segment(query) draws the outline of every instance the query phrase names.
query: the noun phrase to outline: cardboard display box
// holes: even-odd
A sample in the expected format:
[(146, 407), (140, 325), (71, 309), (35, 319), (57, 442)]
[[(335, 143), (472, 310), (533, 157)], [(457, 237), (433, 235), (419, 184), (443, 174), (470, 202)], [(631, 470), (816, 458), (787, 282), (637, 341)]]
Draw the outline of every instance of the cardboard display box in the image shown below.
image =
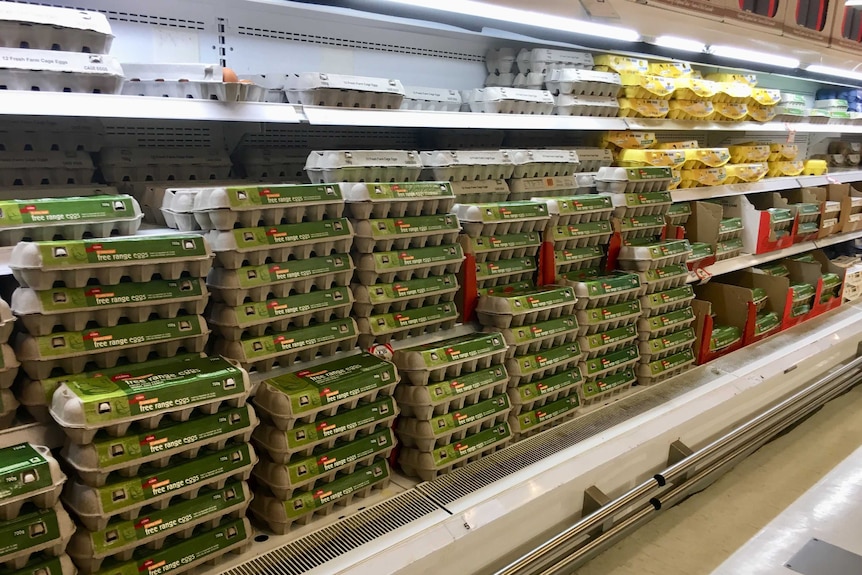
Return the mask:
[[(697, 298), (692, 303), (696, 317), (695, 328), (697, 339), (695, 345), (698, 366), (741, 348), (744, 344), (744, 339), (747, 317), (747, 304), (750, 298), (751, 291), (741, 287), (715, 282), (709, 283), (696, 287)], [(710, 351), (710, 344), (715, 335), (715, 329), (718, 325), (738, 327), (741, 336), (739, 340), (716, 351)]]
[(791, 0), (785, 12), (784, 25), (784, 36), (803, 39), (813, 44), (827, 46), (830, 42), (836, 10), (836, 6), (830, 6), (829, 0)]
[(846, 6), (845, 0), (833, 0), (833, 4), (830, 8), (834, 13), (831, 28), (830, 47), (857, 55), (862, 47), (862, 6)]
[[(749, 269), (736, 272), (722, 276), (716, 283), (725, 283), (746, 291), (744, 297), (746, 303), (744, 311), (740, 308), (738, 313), (744, 313), (746, 317), (746, 323), (743, 338), (743, 345), (746, 346), (766, 338), (781, 331), (781, 321), (783, 317), (789, 284), (786, 278), (775, 277), (757, 273)], [(753, 290), (758, 288), (765, 290), (767, 295), (767, 299), (763, 307), (763, 311), (774, 313), (779, 320), (776, 326), (772, 329), (758, 333), (757, 324), (757, 312)]]
[(816, 203), (820, 205), (820, 212), (819, 221), (820, 227), (815, 239), (821, 239), (840, 232), (841, 228), (840, 221), (840, 211), (831, 211), (829, 201), (830, 203), (828, 189), (821, 187), (805, 187), (798, 189), (785, 191), (780, 194), (791, 203)]
[(831, 201), (836, 201), (841, 203), (841, 208), (839, 222), (840, 233), (844, 233), (853, 232), (862, 229), (862, 191), (858, 188), (853, 187), (849, 184), (830, 184), (827, 186), (828, 198)]
[[(828, 302), (820, 302), (820, 296), (815, 300), (814, 308), (817, 316), (840, 306), (844, 298), (844, 291), (847, 271), (846, 267), (840, 266), (833, 263), (822, 250), (812, 250), (812, 254), (816, 260), (820, 263), (822, 274), (831, 273), (838, 275), (841, 279), (841, 287), (837, 297), (833, 297)], [(821, 294), (823, 293), (822, 278), (821, 280)]]
[(786, 17), (787, 2), (779, 0), (726, 0), (725, 8), (727, 16), (724, 21), (729, 24), (777, 35), (782, 34)]
[(752, 254), (760, 254), (787, 248), (793, 244), (796, 225), (795, 220), (790, 229), (790, 233), (778, 234), (772, 227), (770, 213), (766, 210), (771, 207), (790, 209), (795, 212), (793, 208), (777, 193), (762, 193), (749, 196), (740, 196), (725, 198), (721, 202), (724, 208), (724, 214), (728, 217), (740, 217), (743, 222), (744, 230), (743, 234), (744, 252)]
[[(792, 327), (814, 317), (820, 313), (816, 307), (823, 290), (821, 264), (787, 259), (783, 261), (790, 273), (789, 278), (779, 278), (787, 281), (787, 292), (784, 313), (782, 317), (782, 330)], [(790, 285), (805, 283), (815, 286), (815, 294), (810, 311), (795, 317), (792, 316), (793, 296)]]

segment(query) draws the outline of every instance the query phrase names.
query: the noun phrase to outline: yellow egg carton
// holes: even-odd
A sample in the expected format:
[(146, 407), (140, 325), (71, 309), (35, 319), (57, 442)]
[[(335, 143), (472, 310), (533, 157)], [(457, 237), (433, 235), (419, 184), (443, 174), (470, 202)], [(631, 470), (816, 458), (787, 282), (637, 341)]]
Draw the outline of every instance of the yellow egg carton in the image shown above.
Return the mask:
[(714, 168), (682, 169), (681, 173), (681, 179), (680, 188), (691, 188), (720, 185), (726, 182), (728, 178), (728, 174), (725, 167), (716, 167)]
[(620, 106), (619, 117), (664, 118), (669, 114), (668, 100), (644, 99), (622, 98), (619, 100)]
[(712, 102), (704, 100), (670, 100), (669, 105), (670, 109), (668, 117), (672, 119), (687, 120), (705, 120), (710, 118), (714, 113), (714, 108)]
[(713, 102), (714, 112), (710, 119), (718, 121), (742, 121), (748, 116), (748, 106), (744, 103), (732, 102)]
[(683, 165), (683, 169), (717, 168), (726, 165), (730, 160), (730, 153), (728, 148), (699, 148), (695, 149), (687, 149), (684, 151), (685, 155), (685, 161)]
[(718, 83), (700, 78), (692, 77), (675, 79), (676, 88), (672, 98), (680, 100), (710, 100), (718, 93), (719, 89)]
[(753, 88), (757, 86), (757, 79), (756, 75), (752, 74), (724, 73), (719, 72), (706, 75), (706, 79), (718, 82), (734, 82), (743, 83)]
[(768, 159), (770, 162), (786, 160), (795, 160), (799, 153), (799, 148), (797, 144), (777, 143), (769, 143), (770, 153)]
[(699, 144), (697, 140), (690, 140), (688, 141), (666, 142), (659, 143), (655, 146), (657, 150), (658, 149), (677, 150), (682, 150), (695, 149), (699, 148)]
[(744, 164), (727, 164), (724, 168), (727, 174), (726, 184), (743, 183), (757, 182), (763, 179), (769, 171), (769, 166), (765, 163), (746, 163)]
[(693, 71), (689, 63), (685, 62), (649, 62), (649, 68), (648, 73), (651, 75), (673, 78), (690, 77)]
[(776, 116), (778, 112), (777, 106), (765, 106), (758, 104), (749, 103), (747, 106), (748, 113), (747, 115), (748, 119), (758, 122), (768, 122), (773, 120)]
[(611, 72), (615, 72), (619, 74), (628, 73), (633, 73), (648, 74), (649, 70), (648, 60), (607, 54), (593, 56), (594, 64), (593, 69), (598, 71)]
[(681, 150), (643, 150), (629, 149), (620, 151), (617, 156), (617, 161), (620, 166), (627, 167), (641, 167), (645, 166), (660, 167), (681, 168), (685, 160), (685, 151)]
[(666, 100), (670, 98), (675, 89), (675, 83), (673, 78), (632, 73), (624, 73), (620, 75), (623, 88), (623, 93), (625, 98), (643, 99), (659, 99)]
[(802, 172), (804, 168), (804, 162), (800, 160), (793, 160), (787, 161), (768, 162), (768, 177), (792, 177), (799, 176)]
[(804, 161), (803, 175), (816, 176), (824, 175), (828, 172), (828, 168), (826, 160), (820, 159), (809, 159)]
[(751, 96), (753, 88), (747, 84), (740, 82), (717, 82), (718, 89), (712, 100), (713, 102), (732, 103), (745, 104)]
[(606, 148), (629, 149), (646, 149), (654, 147), (657, 143), (656, 134), (650, 132), (628, 131), (610, 131), (602, 135), (602, 147)]
[(780, 90), (767, 89), (763, 88), (753, 88), (749, 100), (748, 104), (756, 104), (762, 106), (775, 106), (781, 102), (781, 94)]
[(670, 190), (679, 189), (682, 179), (681, 170), (676, 169), (672, 169), (672, 177), (667, 189)]
[(761, 163), (768, 161), (771, 153), (770, 145), (766, 144), (748, 143), (744, 144), (734, 145), (729, 146), (730, 160), (735, 164)]

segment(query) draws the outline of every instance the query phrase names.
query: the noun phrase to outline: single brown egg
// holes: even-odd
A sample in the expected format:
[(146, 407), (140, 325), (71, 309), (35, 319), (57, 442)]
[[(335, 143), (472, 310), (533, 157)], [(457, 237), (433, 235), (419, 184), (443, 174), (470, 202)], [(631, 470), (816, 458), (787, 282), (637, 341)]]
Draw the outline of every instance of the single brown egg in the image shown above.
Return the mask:
[(239, 81), (237, 74), (230, 68), (223, 68), (223, 81), (226, 83), (235, 83)]

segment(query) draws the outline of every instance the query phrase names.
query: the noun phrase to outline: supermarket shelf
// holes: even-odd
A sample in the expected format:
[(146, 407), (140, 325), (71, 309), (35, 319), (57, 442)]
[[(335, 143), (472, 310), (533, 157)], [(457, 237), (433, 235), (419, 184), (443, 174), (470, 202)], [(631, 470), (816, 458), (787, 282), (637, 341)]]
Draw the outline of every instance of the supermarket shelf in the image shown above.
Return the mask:
[[(700, 200), (712, 198), (734, 196), (756, 193), (787, 190), (798, 188), (800, 184), (795, 177), (781, 177), (779, 178), (768, 178), (758, 182), (735, 184), (728, 184), (716, 186), (672, 190), (671, 195), (674, 202)], [(862, 179), (862, 171), (858, 171), (858, 179)]]
[(836, 133), (858, 134), (862, 133), (862, 125), (830, 124), (813, 124), (802, 122), (768, 122), (764, 123), (754, 122), (708, 122), (692, 120), (650, 119), (640, 118), (626, 118), (626, 123), (629, 129), (636, 130), (665, 131), (714, 131), (759, 132)]
[(846, 170), (831, 172), (825, 175), (819, 176), (801, 176), (797, 178), (800, 186), (823, 186), (832, 183), (845, 183), (856, 182), (862, 180), (862, 171), (858, 170)]

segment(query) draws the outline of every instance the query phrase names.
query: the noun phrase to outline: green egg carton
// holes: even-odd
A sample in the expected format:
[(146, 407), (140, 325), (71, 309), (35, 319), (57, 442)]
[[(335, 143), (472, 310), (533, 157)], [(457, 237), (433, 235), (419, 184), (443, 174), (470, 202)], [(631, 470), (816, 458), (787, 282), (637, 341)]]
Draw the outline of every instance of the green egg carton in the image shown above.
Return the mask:
[(406, 384), (423, 386), (431, 382), (440, 382), (448, 378), (458, 377), (463, 373), (468, 373), (502, 364), (508, 354), (508, 345), (499, 330), (488, 333), (479, 333), (439, 340), (414, 347), (396, 350), (393, 360)]
[(685, 348), (669, 356), (647, 363), (637, 365), (637, 380), (640, 385), (651, 385), (671, 378), (689, 369), (695, 363), (695, 355), (693, 349), (689, 348)]
[(679, 263), (647, 270), (632, 272), (638, 275), (642, 287), (639, 295), (651, 294), (657, 292), (675, 288), (687, 284), (689, 273), (687, 266), (683, 263)]
[(580, 310), (616, 304), (634, 298), (641, 289), (640, 279), (638, 275), (633, 273), (617, 272), (605, 274), (593, 268), (586, 270), (579, 270), (568, 273), (562, 276), (561, 282), (572, 287), (577, 298), (576, 308)]
[(636, 323), (642, 312), (639, 300), (634, 299), (610, 305), (580, 310), (576, 314), (580, 328), (579, 335), (584, 336), (615, 329), (624, 325)]
[(583, 383), (579, 391), (581, 402), (583, 406), (588, 406), (603, 402), (607, 399), (618, 396), (630, 390), (633, 385), (637, 383), (637, 378), (633, 369), (629, 367), (618, 373), (605, 377), (587, 381)]
[[(565, 315), (560, 317), (535, 323), (512, 327), (501, 331), (508, 346), (511, 355), (524, 355), (530, 353), (535, 353), (540, 350), (573, 342), (577, 339), (579, 327), (577, 319), (574, 315)], [(487, 332), (496, 331), (496, 328), (487, 327), (483, 330)]]
[(573, 394), (577, 396), (577, 388), (584, 380), (579, 369), (576, 367), (545, 378), (507, 389), (512, 407), (510, 417), (517, 416), (523, 412), (530, 411)]
[(643, 311), (643, 317), (650, 317), (655, 315), (659, 315), (688, 306), (695, 297), (693, 288), (688, 284), (678, 287), (663, 291), (641, 296), (640, 300)]
[(568, 420), (576, 415), (581, 404), (578, 394), (572, 394), (529, 411), (524, 411), (517, 415), (510, 415), (509, 424), (515, 439), (528, 437)]
[(642, 363), (649, 363), (656, 360), (662, 359), (677, 352), (684, 347), (689, 347), (695, 343), (696, 339), (695, 329), (691, 327), (687, 327), (649, 340), (640, 341), (638, 345), (640, 350)]
[(543, 377), (561, 372), (576, 365), (581, 357), (581, 352), (578, 343), (574, 342), (540, 351), (538, 353), (512, 357), (506, 360), (506, 365), (510, 378), (510, 386), (516, 386), (534, 381)]
[(555, 250), (555, 266), (557, 274), (564, 274), (573, 271), (591, 267), (597, 267), (604, 256), (604, 249), (600, 246), (589, 246), (570, 249)]
[(542, 235), (538, 232), (527, 232), (490, 236), (481, 236), (473, 238), (465, 235), (461, 236), (460, 241), (465, 253), (473, 255), (476, 261), (480, 263), (532, 256), (537, 256), (542, 242)]
[(756, 317), (754, 336), (761, 336), (774, 330), (780, 328), (781, 322), (779, 315), (773, 312), (760, 311)]
[(395, 397), (405, 416), (427, 421), (433, 417), (443, 415), (487, 399), (504, 392), (508, 386), (509, 376), (504, 365), (496, 365), (492, 367), (469, 373), (464, 373), (457, 377), (442, 382), (430, 383), (426, 386), (417, 386), (403, 385), (396, 388)]
[(714, 325), (709, 343), (709, 352), (718, 352), (735, 344), (742, 340), (742, 330), (736, 326), (728, 326)]
[(512, 406), (506, 392), (476, 403), (427, 420), (402, 417), (398, 420), (397, 431), (398, 437), (404, 447), (430, 453), (435, 449), (463, 439), (468, 435), (472, 435), (506, 420)]
[(689, 326), (695, 321), (695, 315), (692, 307), (688, 306), (680, 309), (656, 316), (645, 317), (638, 320), (638, 340), (643, 341), (657, 338)]

